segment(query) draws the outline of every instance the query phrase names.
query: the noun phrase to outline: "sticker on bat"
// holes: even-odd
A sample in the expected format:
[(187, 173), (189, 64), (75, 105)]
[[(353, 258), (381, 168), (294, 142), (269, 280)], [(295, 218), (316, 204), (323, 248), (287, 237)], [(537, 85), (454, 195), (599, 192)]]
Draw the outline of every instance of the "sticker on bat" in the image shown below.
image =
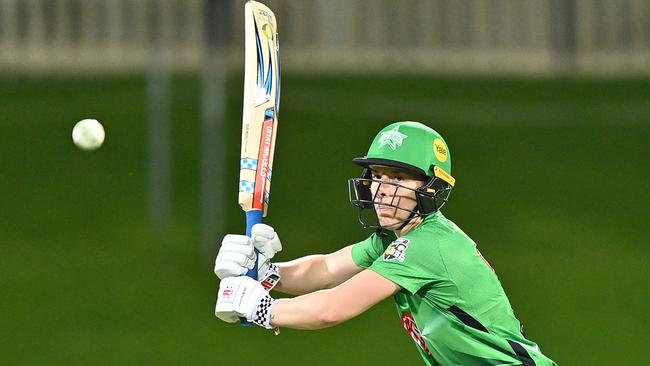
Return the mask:
[(274, 118), (268, 116), (274, 115), (273, 108), (269, 108), (264, 112), (267, 117), (263, 123), (258, 160), (258, 169), (255, 181), (255, 189), (253, 207), (259, 209), (263, 209), (264, 203), (264, 195), (267, 178), (270, 168), (271, 161), (270, 161), (273, 144)]

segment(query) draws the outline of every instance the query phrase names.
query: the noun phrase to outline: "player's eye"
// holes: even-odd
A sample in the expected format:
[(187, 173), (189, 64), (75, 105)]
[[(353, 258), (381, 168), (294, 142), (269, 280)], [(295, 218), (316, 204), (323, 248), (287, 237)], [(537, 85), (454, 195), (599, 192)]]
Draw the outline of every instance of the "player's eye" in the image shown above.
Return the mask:
[(373, 179), (377, 179), (377, 180), (381, 179), (381, 175), (377, 174), (374, 174), (372, 175)]

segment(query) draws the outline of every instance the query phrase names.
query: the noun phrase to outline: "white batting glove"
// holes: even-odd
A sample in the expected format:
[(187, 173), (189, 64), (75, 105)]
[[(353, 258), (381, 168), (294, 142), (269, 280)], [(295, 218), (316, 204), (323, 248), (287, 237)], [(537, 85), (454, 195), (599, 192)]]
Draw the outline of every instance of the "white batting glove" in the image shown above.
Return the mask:
[(248, 270), (252, 269), (255, 265), (255, 254), (251, 239), (244, 235), (239, 235), (229, 234), (224, 237), (218, 254), (215, 261), (214, 273), (221, 279), (228, 277), (239, 276), (246, 274)]
[(259, 251), (258, 259), (258, 276), (261, 283), (269, 290), (275, 286), (280, 278), (278, 268), (269, 261), (277, 252), (281, 251), (282, 246), (278, 236), (272, 227), (261, 223), (254, 225), (251, 229), (251, 239), (243, 235), (236, 235), (230, 234), (225, 236), (215, 262), (214, 272), (221, 279), (229, 277), (245, 275), (255, 264), (255, 253), (253, 247)]
[(261, 223), (254, 225), (251, 229), (251, 237), (255, 248), (268, 260), (272, 259), (276, 253), (282, 251), (282, 245), (277, 234), (271, 226)]
[(221, 320), (232, 323), (237, 322), (239, 317), (243, 317), (248, 321), (268, 329), (274, 328), (270, 325), (271, 311), (275, 301), (261, 284), (254, 280), (248, 277), (243, 276), (241, 277), (230, 277), (223, 279), (220, 283), (217, 302), (215, 308), (215, 315)]

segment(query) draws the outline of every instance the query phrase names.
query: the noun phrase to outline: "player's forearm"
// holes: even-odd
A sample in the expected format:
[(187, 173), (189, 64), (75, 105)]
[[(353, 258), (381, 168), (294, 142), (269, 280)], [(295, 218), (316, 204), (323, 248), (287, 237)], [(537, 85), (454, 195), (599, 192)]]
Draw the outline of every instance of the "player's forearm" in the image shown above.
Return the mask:
[(384, 299), (396, 293), (401, 289), (398, 285), (372, 271), (367, 270), (359, 273), (350, 279), (332, 289), (322, 290), (290, 299), (278, 299), (272, 307), (271, 324), (280, 328), (285, 327), (297, 329), (318, 329), (332, 326), (348, 320), (360, 314)]
[(347, 314), (336, 305), (331, 292), (334, 290), (322, 290), (315, 292), (290, 299), (278, 299), (273, 307), (272, 313), (271, 324), (276, 327), (284, 328), (303, 329), (320, 329), (333, 326), (351, 318), (357, 314)]
[(325, 261), (325, 255), (312, 255), (288, 262), (276, 263), (279, 268), (281, 277), (280, 281), (274, 290), (293, 295), (301, 295), (322, 289), (331, 287), (332, 283), (332, 278)]

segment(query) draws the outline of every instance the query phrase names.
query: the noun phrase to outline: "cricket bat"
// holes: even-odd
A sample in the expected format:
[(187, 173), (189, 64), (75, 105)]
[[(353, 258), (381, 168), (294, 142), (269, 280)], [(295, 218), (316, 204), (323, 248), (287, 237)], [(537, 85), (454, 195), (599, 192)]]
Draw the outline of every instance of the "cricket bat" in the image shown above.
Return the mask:
[[(277, 130), (280, 95), (280, 75), (279, 48), (275, 15), (267, 6), (255, 1), (248, 1), (245, 5), (245, 58), (242, 133), (239, 190), (239, 204), (246, 214), (246, 235), (251, 237), (251, 229), (254, 224), (262, 222), (262, 218), (267, 215), (271, 182), (274, 151)], [(257, 265), (246, 275), (257, 280)]]

